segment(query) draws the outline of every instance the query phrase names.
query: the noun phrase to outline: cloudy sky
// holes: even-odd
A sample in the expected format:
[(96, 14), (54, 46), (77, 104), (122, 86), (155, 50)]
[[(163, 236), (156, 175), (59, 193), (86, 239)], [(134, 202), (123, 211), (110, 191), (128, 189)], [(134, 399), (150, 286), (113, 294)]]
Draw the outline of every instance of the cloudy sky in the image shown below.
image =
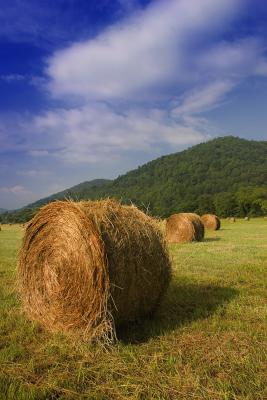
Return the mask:
[(234, 135), (249, 139), (267, 140), (267, 4), (265, 0), (11, 0), (0, 0), (0, 207), (10, 209), (18, 207), (83, 181), (98, 178), (112, 178), (163, 154), (175, 152), (217, 136)]

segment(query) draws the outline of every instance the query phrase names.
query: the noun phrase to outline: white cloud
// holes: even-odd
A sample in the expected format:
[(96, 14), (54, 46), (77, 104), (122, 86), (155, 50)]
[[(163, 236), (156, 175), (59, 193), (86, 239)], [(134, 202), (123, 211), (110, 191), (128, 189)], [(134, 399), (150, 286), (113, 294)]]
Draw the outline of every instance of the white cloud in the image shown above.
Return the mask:
[(31, 192), (27, 190), (24, 186), (18, 185), (14, 185), (16, 186), (6, 187), (0, 187), (0, 192), (5, 193), (10, 193), (17, 196), (18, 194), (18, 196), (22, 195), (26, 195), (31, 194)]
[(50, 172), (46, 170), (37, 169), (33, 169), (25, 170), (21, 169), (16, 172), (17, 175), (20, 176), (31, 178), (34, 178), (42, 176), (46, 176), (50, 174)]
[(177, 99), (177, 105), (173, 107), (172, 115), (186, 118), (190, 115), (203, 113), (222, 105), (228, 94), (240, 84), (245, 77), (258, 75), (267, 76), (267, 62), (264, 58), (263, 53), (264, 48), (261, 40), (254, 38), (249, 38), (229, 43), (225, 42), (221, 42), (197, 55), (195, 68), (199, 75), (199, 79), (194, 82), (193, 89), (186, 90), (184, 94)]
[[(61, 160), (68, 163), (74, 163), (87, 162), (92, 163), (115, 159), (131, 152), (146, 152), (157, 154), (162, 146), (167, 146), (171, 152), (186, 146), (195, 144), (208, 138), (208, 133), (203, 124), (195, 124), (196, 120), (183, 122), (178, 118), (172, 116), (168, 110), (158, 108), (134, 109), (125, 109), (120, 112), (115, 111), (113, 107), (100, 103), (92, 103), (70, 109), (60, 108), (34, 116), (25, 115), (19, 117), (13, 114), (7, 118), (0, 131), (1, 152), (10, 151), (10, 149), (25, 153), (37, 159), (47, 159), (51, 158)], [(43, 172), (39, 169), (20, 170), (16, 175), (32, 177), (40, 176)], [(19, 135), (9, 135), (10, 131), (19, 133)]]
[[(56, 158), (68, 163), (86, 162), (91, 163), (99, 162), (103, 159), (115, 159), (128, 152), (136, 151), (154, 153), (163, 145), (169, 147), (170, 151), (178, 150), (182, 147), (195, 144), (208, 138), (207, 132), (199, 126), (193, 126), (193, 123), (183, 122), (178, 118), (171, 117), (168, 110), (156, 109), (140, 109), (126, 110), (117, 113), (113, 108), (103, 104), (92, 104), (66, 110), (63, 108), (30, 117), (13, 118), (13, 125), (10, 119), (3, 130), (6, 134), (2, 141), (1, 151), (8, 151), (12, 148), (36, 158), (42, 157), (42, 159)], [(32, 177), (43, 175), (43, 170), (30, 169), (18, 171), (17, 175)], [(8, 141), (4, 141), (9, 131), (20, 132), (19, 138), (15, 135), (11, 136)]]
[(20, 81), (27, 79), (27, 76), (26, 75), (16, 74), (8, 74), (4, 75), (0, 75), (0, 80), (2, 80), (11, 83), (9, 82)]
[(201, 53), (197, 61), (197, 66), (202, 76), (208, 73), (210, 79), (218, 77), (238, 78), (239, 79), (250, 75), (257, 74), (257, 68), (263, 61), (263, 54), (265, 50), (265, 47), (260, 38), (250, 38), (228, 42), (225, 41), (217, 43)]
[(49, 87), (52, 93), (57, 96), (64, 96), (69, 95), (80, 96), (86, 99), (124, 99), (146, 97), (147, 92), (157, 88), (157, 95), (162, 86), (184, 81), (187, 71), (188, 55), (192, 41), (197, 40), (203, 35), (217, 31), (225, 24), (227, 19), (232, 18), (238, 9), (240, 0), (166, 0), (153, 3), (143, 11), (105, 31), (95, 38), (81, 43), (75, 43), (70, 47), (55, 53), (50, 59), (48, 63), (47, 73), (50, 79)]
[[(168, 112), (156, 109), (146, 111), (134, 110), (121, 113), (117, 113), (108, 106), (98, 104), (68, 110), (64, 109), (59, 109), (34, 118), (29, 128), (38, 133), (43, 139), (43, 144), (49, 148), (49, 140), (54, 137), (54, 142), (58, 140), (58, 150), (51, 153), (45, 149), (41, 150), (31, 149), (31, 154), (39, 156), (41, 151), (45, 155), (59, 157), (70, 162), (95, 162), (107, 157), (117, 157), (121, 152), (134, 151), (152, 151), (153, 148), (165, 144), (176, 147), (187, 145), (194, 144), (207, 139), (207, 134), (177, 121), (169, 116)], [(49, 135), (45, 134), (49, 131)]]
[(233, 82), (229, 81), (215, 81), (201, 88), (197, 88), (192, 91), (187, 93), (181, 100), (180, 104), (172, 110), (173, 115), (182, 117), (186, 115), (192, 115), (202, 113), (218, 106), (224, 97), (234, 86)]

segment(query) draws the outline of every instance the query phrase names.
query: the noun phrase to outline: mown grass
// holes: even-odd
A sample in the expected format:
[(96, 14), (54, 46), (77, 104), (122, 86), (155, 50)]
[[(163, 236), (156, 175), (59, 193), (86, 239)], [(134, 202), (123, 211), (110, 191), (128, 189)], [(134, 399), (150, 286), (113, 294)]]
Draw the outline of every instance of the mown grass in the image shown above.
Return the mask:
[(223, 220), (221, 231), (208, 233), (205, 242), (170, 246), (174, 269), (173, 280), (167, 295), (153, 319), (127, 327), (118, 333), (119, 343), (108, 349), (74, 341), (62, 335), (52, 335), (26, 319), (21, 312), (15, 288), (15, 271), (17, 254), (23, 232), (19, 226), (4, 226), (0, 234), (0, 399), (159, 399), (210, 399), (214, 400), (267, 399), (267, 220), (255, 219), (248, 222), (240, 220), (233, 224)]

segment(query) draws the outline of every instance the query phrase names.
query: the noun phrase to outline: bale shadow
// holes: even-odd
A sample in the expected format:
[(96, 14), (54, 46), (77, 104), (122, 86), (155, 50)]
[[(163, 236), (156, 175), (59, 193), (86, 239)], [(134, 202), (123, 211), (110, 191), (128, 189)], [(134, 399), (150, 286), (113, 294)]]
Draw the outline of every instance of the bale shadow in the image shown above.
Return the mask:
[(117, 330), (117, 336), (120, 341), (126, 344), (135, 344), (147, 342), (149, 339), (157, 337), (197, 320), (206, 318), (213, 314), (219, 308), (226, 304), (239, 293), (238, 291), (230, 287), (222, 287), (211, 284), (207, 285), (195, 284), (180, 284), (173, 282), (161, 304), (154, 314), (141, 320), (121, 326)]
[(219, 241), (222, 239), (219, 237), (215, 237), (213, 238), (203, 238), (205, 239), (202, 241), (206, 242), (210, 242)]

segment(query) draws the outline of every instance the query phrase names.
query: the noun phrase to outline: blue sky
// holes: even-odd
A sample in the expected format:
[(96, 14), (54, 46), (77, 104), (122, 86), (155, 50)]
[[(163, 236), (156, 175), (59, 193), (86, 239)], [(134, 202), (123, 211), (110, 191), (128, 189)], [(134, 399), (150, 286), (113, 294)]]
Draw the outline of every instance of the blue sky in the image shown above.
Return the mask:
[(262, 0), (99, 0), (0, 0), (0, 208), (13, 209), (83, 181), (101, 177), (112, 178), (163, 154), (175, 152), (218, 136), (233, 135), (255, 140), (267, 140), (267, 2)]

